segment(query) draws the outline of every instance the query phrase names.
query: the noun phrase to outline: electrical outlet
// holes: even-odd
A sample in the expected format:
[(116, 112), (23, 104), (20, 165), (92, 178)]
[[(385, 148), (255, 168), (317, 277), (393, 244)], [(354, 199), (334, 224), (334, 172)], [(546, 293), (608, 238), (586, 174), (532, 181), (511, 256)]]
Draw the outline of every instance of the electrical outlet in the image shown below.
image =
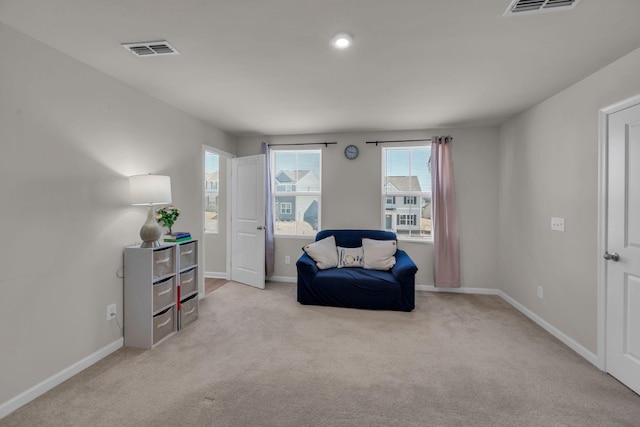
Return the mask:
[(543, 299), (543, 288), (542, 286), (538, 286), (537, 290), (537, 294), (538, 298)]
[(289, 265), (290, 263), (290, 256), (285, 256), (284, 261), (285, 264)]
[(116, 318), (117, 314), (116, 304), (112, 304), (107, 306), (107, 321), (109, 321)]
[(551, 220), (551, 230), (564, 232), (565, 230), (565, 219), (563, 218), (552, 217)]

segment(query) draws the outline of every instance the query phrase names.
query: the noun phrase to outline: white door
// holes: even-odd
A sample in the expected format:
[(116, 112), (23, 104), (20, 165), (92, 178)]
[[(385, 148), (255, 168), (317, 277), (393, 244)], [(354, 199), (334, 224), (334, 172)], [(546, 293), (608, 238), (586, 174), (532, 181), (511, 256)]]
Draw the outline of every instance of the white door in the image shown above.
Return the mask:
[(607, 235), (605, 252), (606, 266), (606, 367), (608, 372), (636, 392), (640, 394), (640, 104), (609, 115), (608, 121), (608, 170)]
[(231, 244), (231, 280), (257, 287), (261, 289), (265, 289), (265, 155), (258, 155), (232, 159), (232, 192), (231, 231), (232, 235)]

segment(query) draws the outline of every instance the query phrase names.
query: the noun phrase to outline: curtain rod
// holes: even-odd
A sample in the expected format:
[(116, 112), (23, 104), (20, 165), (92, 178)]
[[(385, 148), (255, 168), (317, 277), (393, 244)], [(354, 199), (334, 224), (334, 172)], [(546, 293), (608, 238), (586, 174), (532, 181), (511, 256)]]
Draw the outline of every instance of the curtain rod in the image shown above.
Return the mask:
[(370, 144), (376, 144), (376, 146), (379, 144), (387, 143), (406, 142), (431, 142), (433, 138), (429, 138), (427, 139), (422, 139), (402, 140), (395, 140), (375, 141), (368, 141), (365, 143)]
[(294, 143), (274, 144), (268, 144), (268, 146), (291, 146), (310, 145), (325, 145), (325, 147), (328, 147), (328, 145), (334, 145), (338, 143), (336, 142), (319, 142), (315, 143)]

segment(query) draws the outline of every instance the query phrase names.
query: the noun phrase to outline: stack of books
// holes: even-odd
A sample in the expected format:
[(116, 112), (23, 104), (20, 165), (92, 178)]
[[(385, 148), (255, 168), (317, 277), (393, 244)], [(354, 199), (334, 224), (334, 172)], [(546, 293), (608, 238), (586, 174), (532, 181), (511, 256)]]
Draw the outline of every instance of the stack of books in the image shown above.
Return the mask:
[(164, 240), (166, 242), (172, 242), (177, 243), (191, 240), (191, 236), (189, 232), (176, 232), (174, 233), (165, 235)]

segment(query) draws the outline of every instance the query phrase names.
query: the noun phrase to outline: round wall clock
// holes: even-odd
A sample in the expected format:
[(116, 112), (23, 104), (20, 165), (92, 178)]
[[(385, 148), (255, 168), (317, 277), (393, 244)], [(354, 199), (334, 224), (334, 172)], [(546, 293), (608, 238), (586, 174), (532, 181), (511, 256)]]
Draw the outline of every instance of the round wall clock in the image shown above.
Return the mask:
[(345, 157), (350, 160), (353, 160), (357, 158), (359, 154), (359, 150), (357, 146), (353, 145), (349, 145), (345, 148), (344, 153)]

